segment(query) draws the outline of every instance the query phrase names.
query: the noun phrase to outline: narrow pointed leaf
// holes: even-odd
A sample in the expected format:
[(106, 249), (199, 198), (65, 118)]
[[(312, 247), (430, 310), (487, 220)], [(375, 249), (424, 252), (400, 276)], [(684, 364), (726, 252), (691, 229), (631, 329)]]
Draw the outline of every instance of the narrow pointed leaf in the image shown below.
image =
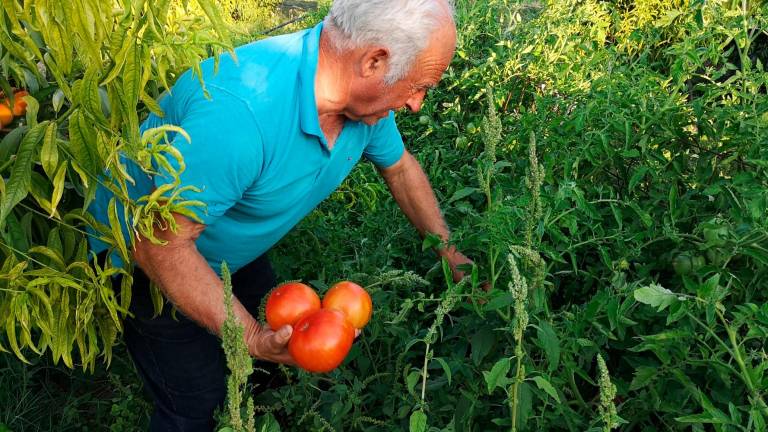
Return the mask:
[(37, 145), (41, 139), (44, 133), (46, 122), (39, 125), (29, 130), (22, 140), (12, 169), (10, 178), (6, 186), (6, 193), (4, 194), (0, 203), (0, 227), (4, 226), (5, 219), (11, 210), (28, 195), (31, 185), (31, 177), (32, 163)]

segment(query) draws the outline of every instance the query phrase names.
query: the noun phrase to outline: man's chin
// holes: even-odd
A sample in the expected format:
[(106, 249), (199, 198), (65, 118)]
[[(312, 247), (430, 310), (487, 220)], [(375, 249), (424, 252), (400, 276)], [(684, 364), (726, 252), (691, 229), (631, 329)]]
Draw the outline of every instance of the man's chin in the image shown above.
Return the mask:
[(367, 125), (372, 126), (388, 116), (388, 112), (384, 114), (367, 116), (361, 118), (360, 121), (361, 121)]

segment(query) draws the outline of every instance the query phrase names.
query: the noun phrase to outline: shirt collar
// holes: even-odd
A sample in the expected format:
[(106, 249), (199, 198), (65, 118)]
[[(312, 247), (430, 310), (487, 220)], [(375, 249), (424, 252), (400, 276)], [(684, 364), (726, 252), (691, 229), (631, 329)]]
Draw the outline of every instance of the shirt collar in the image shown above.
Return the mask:
[(319, 44), (323, 23), (321, 22), (307, 32), (304, 38), (303, 45), (303, 51), (299, 73), (300, 97), (299, 104), (300, 126), (303, 132), (307, 134), (317, 136), (326, 150), (328, 145), (319, 124), (319, 118), (315, 96), (315, 79), (319, 55)]

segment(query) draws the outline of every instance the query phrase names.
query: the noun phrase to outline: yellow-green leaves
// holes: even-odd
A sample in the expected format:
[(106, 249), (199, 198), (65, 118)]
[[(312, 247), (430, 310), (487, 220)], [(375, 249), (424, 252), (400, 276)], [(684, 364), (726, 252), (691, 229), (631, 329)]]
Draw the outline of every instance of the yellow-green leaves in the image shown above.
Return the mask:
[(105, 118), (101, 106), (101, 101), (98, 84), (99, 71), (96, 67), (91, 67), (86, 72), (83, 78), (81, 87), (80, 100), (83, 107), (94, 119), (100, 122), (104, 122)]
[(218, 7), (214, 6), (210, 0), (197, 0), (197, 2), (200, 7), (205, 13), (214, 25), (214, 29), (216, 30), (224, 44), (231, 45), (231, 41), (226, 30), (226, 25), (220, 14)]
[(53, 217), (56, 212), (57, 206), (63, 195), (64, 187), (64, 183), (66, 176), (68, 163), (64, 160), (61, 165), (57, 171), (53, 181), (54, 190), (51, 199), (51, 206), (50, 217)]
[(97, 152), (93, 148), (95, 145), (95, 135), (92, 125), (88, 124), (80, 110), (75, 110), (70, 118), (69, 125), (69, 149), (74, 159), (83, 171), (86, 177), (93, 176), (100, 171), (101, 164), (96, 155)]
[[(17, 88), (28, 90), (26, 115), (14, 121), (0, 142), (0, 332), (5, 333), (0, 351), (9, 350), (21, 359), (50, 350), (55, 362), (92, 368), (101, 352), (108, 363), (131, 297), (129, 274), (108, 262), (102, 267), (90, 261), (87, 236), (92, 234), (130, 266), (130, 248), (137, 225), (151, 233), (154, 220), (172, 219), (175, 212), (197, 218), (191, 208), (203, 203), (180, 198), (183, 192), (194, 188), (179, 188), (178, 173), (185, 168), (180, 154), (166, 142), (142, 140), (138, 128), (149, 111), (163, 116), (157, 97), (183, 72), (192, 67), (199, 73), (199, 62), (224, 48), (231, 48), (227, 28), (212, 0), (201, 1), (201, 7), (182, 13), (176, 0), (0, 0), (0, 55), (3, 65), (0, 89), (8, 96)], [(143, 154), (143, 168), (161, 167), (177, 179), (148, 200), (129, 200), (127, 184), (134, 182), (121, 157), (135, 158)], [(116, 195), (100, 222), (86, 212), (101, 183)], [(119, 300), (111, 286), (111, 275), (124, 274)], [(126, 238), (120, 222), (131, 223)], [(107, 182), (107, 169), (113, 181)]]
[(6, 189), (0, 201), (0, 228), (4, 225), (5, 218), (11, 210), (26, 197), (31, 186), (31, 177), (32, 163), (37, 145), (42, 137), (48, 122), (44, 122), (29, 130), (22, 140), (20, 144)]
[(117, 246), (119, 252), (122, 260), (127, 262), (130, 261), (130, 256), (128, 250), (122, 231), (117, 210), (116, 198), (112, 198), (110, 201), (108, 211), (108, 217), (113, 238), (114, 241)]
[(54, 178), (58, 164), (58, 157), (59, 159), (57, 144), (57, 123), (53, 120), (46, 128), (41, 151), (40, 160), (44, 170), (50, 179)]

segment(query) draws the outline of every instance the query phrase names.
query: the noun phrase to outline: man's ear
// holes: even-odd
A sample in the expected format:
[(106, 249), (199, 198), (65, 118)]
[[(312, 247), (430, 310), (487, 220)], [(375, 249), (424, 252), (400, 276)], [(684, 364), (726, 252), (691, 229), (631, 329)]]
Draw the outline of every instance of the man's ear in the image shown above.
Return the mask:
[(361, 73), (362, 77), (367, 78), (377, 75), (384, 75), (387, 69), (389, 57), (389, 50), (383, 47), (376, 47), (365, 51), (365, 52), (362, 58), (362, 64)]

